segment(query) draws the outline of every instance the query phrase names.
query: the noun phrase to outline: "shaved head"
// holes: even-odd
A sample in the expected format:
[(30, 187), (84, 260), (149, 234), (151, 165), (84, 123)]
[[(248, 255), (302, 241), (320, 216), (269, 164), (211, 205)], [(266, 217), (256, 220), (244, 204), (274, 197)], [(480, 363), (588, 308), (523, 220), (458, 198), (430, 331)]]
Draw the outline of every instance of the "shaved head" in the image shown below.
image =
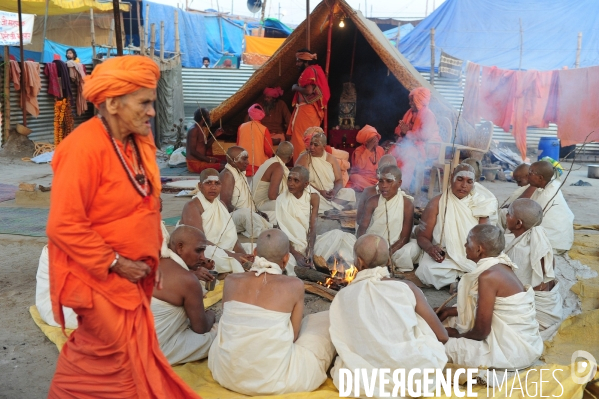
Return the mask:
[(289, 253), (289, 240), (286, 234), (282, 231), (278, 229), (270, 229), (262, 232), (258, 238), (256, 246), (257, 255), (271, 262), (280, 264), (284, 261), (284, 257)]
[(309, 178), (310, 178), (308, 169), (302, 166), (296, 166), (292, 168), (291, 168), (289, 172), (290, 174), (293, 173), (298, 173), (303, 182), (304, 183), (309, 182)]
[(499, 227), (488, 224), (479, 224), (471, 229), (468, 236), (468, 240), (471, 242), (481, 246), (485, 250), (484, 257), (494, 257), (499, 255), (505, 249), (505, 237), (503, 232)]
[(184, 225), (180, 225), (170, 234), (169, 248), (174, 251), (178, 244), (191, 245), (195, 245), (199, 242), (206, 244), (206, 237), (202, 231), (192, 226)]
[(230, 162), (237, 162), (237, 158), (241, 153), (245, 151), (245, 149), (241, 147), (237, 146), (231, 146), (227, 151), (227, 161)]
[(397, 165), (393, 164), (394, 165), (384, 165), (383, 167), (379, 167), (378, 172), (379, 178), (384, 176), (388, 174), (392, 175), (395, 179), (395, 181), (401, 181), (402, 179), (402, 173), (400, 169)]
[(322, 146), (326, 146), (327, 142), (327, 140), (326, 136), (322, 133), (317, 133), (313, 135), (311, 141), (317, 140)]
[(472, 158), (468, 158), (461, 162), (467, 164), (468, 164), (473, 167), (475, 175), (475, 181), (479, 181), (482, 174), (482, 163), (478, 159)]
[(514, 201), (508, 208), (508, 213), (517, 219), (522, 221), (523, 227), (527, 230), (533, 227), (540, 225), (543, 219), (543, 211), (541, 205), (534, 200), (522, 198)]
[(546, 161), (539, 161), (534, 163), (530, 166), (530, 170), (534, 170), (534, 174), (541, 176), (547, 184), (553, 178), (554, 174), (554, 169), (552, 164)]
[(387, 165), (397, 165), (397, 161), (394, 156), (390, 154), (386, 154), (381, 157), (379, 161), (378, 166), (379, 169), (384, 166)]
[(455, 182), (460, 172), (468, 172), (472, 174), (472, 179), (474, 180), (476, 175), (474, 169), (471, 165), (463, 163), (459, 163), (461, 164), (457, 165), (453, 172), (453, 181)]
[(528, 175), (529, 171), (530, 165), (525, 163), (522, 163), (515, 168), (513, 172), (513, 175), (520, 174)]
[(291, 158), (292, 157), (294, 148), (290, 141), (282, 141), (278, 146), (277, 150), (276, 151), (276, 155), (284, 161), (288, 162)]
[(204, 183), (207, 179), (208, 177), (213, 176), (219, 177), (219, 173), (216, 169), (210, 168), (206, 169), (204, 169), (200, 174), (200, 183)]
[(525, 163), (523, 163), (516, 167), (512, 174), (514, 182), (515, 180), (519, 187), (521, 187), (525, 186), (529, 184), (528, 177), (530, 165)]
[(378, 235), (370, 234), (366, 234), (358, 238), (355, 244), (354, 248), (356, 263), (359, 257), (362, 263), (362, 269), (372, 268), (380, 266), (384, 266), (387, 264), (389, 257), (389, 248), (386, 240)]

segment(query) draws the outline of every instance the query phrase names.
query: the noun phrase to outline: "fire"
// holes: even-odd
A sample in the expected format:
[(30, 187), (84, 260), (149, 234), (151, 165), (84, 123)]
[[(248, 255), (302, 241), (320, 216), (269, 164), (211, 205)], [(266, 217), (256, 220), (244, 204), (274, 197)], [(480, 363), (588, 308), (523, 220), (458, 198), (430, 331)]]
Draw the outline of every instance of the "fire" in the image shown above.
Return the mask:
[(350, 267), (345, 273), (344, 281), (348, 283), (347, 284), (351, 283), (355, 278), (357, 274), (358, 270), (357, 269), (354, 265), (351, 265)]

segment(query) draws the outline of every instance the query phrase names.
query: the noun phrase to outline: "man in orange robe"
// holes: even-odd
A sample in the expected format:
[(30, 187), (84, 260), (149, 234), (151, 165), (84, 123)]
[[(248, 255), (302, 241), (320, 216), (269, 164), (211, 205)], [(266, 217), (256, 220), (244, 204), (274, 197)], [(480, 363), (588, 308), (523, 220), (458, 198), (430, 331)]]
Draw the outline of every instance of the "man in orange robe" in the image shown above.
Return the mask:
[(295, 93), (292, 103), (294, 109), (288, 129), (287, 136), (291, 136), (291, 142), (294, 147), (293, 161), (295, 162), (303, 150), (303, 145), (304, 133), (309, 127), (317, 127), (321, 125), (330, 95), (330, 91), (327, 79), (321, 67), (316, 64), (317, 55), (312, 53), (307, 49), (301, 49), (296, 54), (296, 65), (301, 73), (297, 84), (293, 85), (292, 89)]
[(398, 161), (398, 166), (401, 168), (403, 177), (402, 185), (402, 189), (409, 191), (414, 175), (416, 167), (419, 163), (424, 164), (427, 159), (436, 158), (439, 150), (439, 146), (426, 146), (427, 141), (441, 141), (439, 130), (435, 115), (428, 107), (431, 95), (430, 90), (423, 87), (419, 87), (412, 90), (409, 95), (410, 108), (399, 123), (395, 130), (395, 134), (398, 136), (397, 143), (393, 149), (392, 153)]
[(47, 228), (49, 255), (50, 288), (54, 317), (64, 327), (63, 306), (71, 307), (78, 316), (78, 327), (69, 338), (58, 358), (55, 374), (49, 390), (49, 398), (199, 398), (172, 370), (167, 360), (160, 350), (155, 331), (150, 301), (154, 287), (161, 289), (160, 277), (157, 270), (162, 238), (160, 225), (159, 202), (161, 187), (159, 172), (155, 159), (155, 148), (149, 121), (156, 114), (152, 105), (155, 100), (159, 68), (150, 58), (139, 56), (114, 57), (99, 65), (86, 79), (83, 95), (99, 109), (99, 115), (80, 125), (57, 148), (52, 165), (54, 172), (51, 208)]
[(237, 145), (241, 147), (247, 151), (248, 155), (249, 164), (246, 170), (246, 176), (253, 176), (261, 165), (274, 155), (273, 144), (270, 133), (266, 127), (260, 122), (265, 116), (265, 112), (259, 104), (254, 104), (248, 110), (250, 121), (246, 122), (239, 126), (237, 138)]
[(378, 183), (377, 170), (379, 160), (385, 153), (383, 148), (378, 145), (381, 137), (375, 128), (369, 125), (367, 125), (358, 132), (356, 139), (362, 145), (357, 148), (352, 155), (352, 166), (349, 177), (349, 182), (345, 187), (352, 188), (356, 191), (361, 192), (367, 187), (373, 186)]

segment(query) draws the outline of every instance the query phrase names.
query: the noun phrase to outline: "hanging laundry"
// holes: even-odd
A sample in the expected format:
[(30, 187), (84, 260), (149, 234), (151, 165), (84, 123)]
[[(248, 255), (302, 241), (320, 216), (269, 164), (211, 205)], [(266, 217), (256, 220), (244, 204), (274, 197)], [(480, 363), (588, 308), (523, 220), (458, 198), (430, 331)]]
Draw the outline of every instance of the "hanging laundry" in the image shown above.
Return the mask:
[(480, 65), (475, 63), (469, 62), (467, 66), (465, 87), (464, 91), (463, 116), (466, 121), (475, 126), (480, 120), (479, 100), (480, 84)]
[(60, 97), (60, 86), (58, 78), (57, 66), (53, 63), (46, 63), (44, 69), (44, 73), (48, 79), (48, 94), (56, 97)]
[(59, 60), (54, 60), (53, 62), (57, 68), (58, 76), (60, 79), (60, 83), (62, 90), (62, 98), (69, 98), (70, 102), (73, 103), (73, 97), (70, 79), (69, 71), (67, 65), (63, 61)]
[(77, 97), (76, 102), (77, 114), (80, 115), (84, 113), (88, 109), (87, 102), (83, 96), (83, 92), (84, 78), (86, 75), (85, 67), (84, 65), (74, 61), (67, 61), (66, 64), (68, 68), (69, 72), (70, 80), (76, 83), (77, 89)]
[[(37, 118), (39, 115), (39, 106), (37, 97), (41, 89), (40, 67), (38, 62), (26, 61), (24, 64), (24, 88), (21, 88), (21, 70), (20, 65), (17, 61), (11, 60), (10, 63), (10, 76), (16, 91), (20, 91), (25, 100), (25, 110), (23, 110)], [(22, 102), (19, 102), (19, 105), (22, 109)]]

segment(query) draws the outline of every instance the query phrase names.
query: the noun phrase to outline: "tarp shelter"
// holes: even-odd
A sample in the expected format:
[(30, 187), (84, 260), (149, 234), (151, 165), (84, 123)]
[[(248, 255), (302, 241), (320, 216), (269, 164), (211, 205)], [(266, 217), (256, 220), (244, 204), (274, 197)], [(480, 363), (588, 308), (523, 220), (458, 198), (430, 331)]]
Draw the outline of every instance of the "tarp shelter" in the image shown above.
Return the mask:
[[(88, 12), (92, 8), (97, 12), (108, 12), (113, 10), (113, 5), (112, 1), (100, 0), (48, 0), (48, 15), (58, 15), (82, 13)], [(21, 0), (23, 13), (32, 14), (39, 16), (44, 16), (46, 12), (46, 0)], [(0, 0), (0, 10), (14, 12), (18, 12), (18, 2), (15, 0)], [(121, 2), (120, 7), (121, 11), (128, 11), (131, 4)]]
[[(390, 137), (399, 120), (409, 108), (408, 99), (409, 91), (422, 85), (432, 91), (432, 97), (430, 107), (437, 116), (447, 116), (451, 121), (455, 121), (457, 113), (429, 83), (425, 81), (422, 77), (389, 41), (375, 24), (364, 17), (361, 12), (353, 9), (343, 0), (338, 0), (334, 5), (334, 12), (329, 83), (332, 93), (328, 108), (329, 128), (338, 124), (338, 107), (343, 83), (350, 81), (356, 84), (357, 98), (357, 111), (356, 124), (362, 126), (369, 124), (376, 127), (383, 136)], [(210, 112), (213, 123), (221, 119), (232, 130), (241, 123), (247, 114), (247, 110), (260, 96), (264, 88), (270, 86), (281, 86), (285, 92), (283, 99), (289, 106), (292, 98), (291, 86), (297, 82), (299, 73), (295, 65), (295, 54), (297, 50), (306, 47), (306, 22), (304, 21), (293, 32), (274, 55), (232, 96)], [(321, 2), (312, 12), (310, 18), (310, 35), (311, 51), (318, 54), (318, 61), (324, 70), (327, 48), (328, 26), (330, 10), (325, 2)], [(355, 49), (353, 76), (350, 76), (353, 48)], [(339, 27), (340, 16), (343, 16), (345, 27)]]
[(386, 37), (391, 41), (394, 46), (397, 46), (397, 43), (398, 31), (400, 40), (405, 37), (412, 31), (414, 30), (414, 26), (410, 23), (394, 28), (390, 29), (383, 32)]
[(495, 66), (505, 69), (518, 69), (520, 65), (520, 52), (522, 51), (521, 68), (525, 70), (533, 69), (540, 70), (560, 69), (564, 66), (574, 67), (576, 58), (578, 33), (582, 33), (582, 46), (580, 54), (580, 67), (599, 65), (599, 7), (596, 0), (583, 0), (572, 2), (557, 0), (447, 0), (424, 20), (407, 36), (400, 40), (401, 53), (420, 71), (429, 71), (431, 65), (430, 30), (435, 27), (435, 59), (437, 68), (441, 50), (453, 56), (488, 66)]
[(261, 37), (245, 36), (245, 53), (251, 53), (258, 54), (268, 56), (272, 56), (284, 42), (286, 39), (278, 38), (271, 38)]

